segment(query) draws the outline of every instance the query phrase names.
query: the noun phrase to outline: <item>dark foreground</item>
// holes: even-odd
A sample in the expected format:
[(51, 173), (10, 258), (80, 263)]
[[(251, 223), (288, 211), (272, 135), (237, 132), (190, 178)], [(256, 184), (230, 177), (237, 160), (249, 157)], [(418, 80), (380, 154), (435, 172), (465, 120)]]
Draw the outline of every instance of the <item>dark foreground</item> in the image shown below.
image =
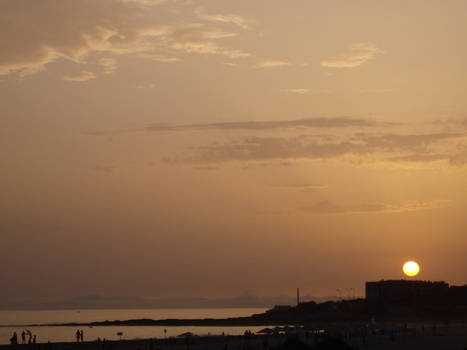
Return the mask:
[(438, 327), (434, 333), (432, 329), (409, 328), (396, 332), (366, 333), (349, 331), (342, 328), (333, 334), (320, 334), (309, 332), (303, 332), (295, 334), (232, 336), (211, 336), (179, 338), (105, 341), (36, 344), (26, 345), (0, 345), (0, 350), (165, 350), (251, 350), (294, 350), (359, 349), (375, 350), (380, 349), (414, 350), (418, 349), (431, 350), (467, 350), (467, 325), (453, 325), (444, 327)]

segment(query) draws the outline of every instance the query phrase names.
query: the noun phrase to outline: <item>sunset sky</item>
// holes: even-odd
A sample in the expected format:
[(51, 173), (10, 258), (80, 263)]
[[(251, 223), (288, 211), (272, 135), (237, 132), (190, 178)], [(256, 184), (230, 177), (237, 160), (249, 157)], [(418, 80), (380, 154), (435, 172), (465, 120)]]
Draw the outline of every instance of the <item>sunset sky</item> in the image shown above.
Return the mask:
[(353, 288), (363, 296), (365, 280), (402, 279), (402, 263), (412, 259), (420, 263), (419, 279), (446, 281), (451, 284), (467, 284), (467, 2), (462, 0), (389, 1), (279, 0), (0, 0), (0, 236), (0, 299), (29, 300), (35, 298), (61, 298), (92, 294), (119, 296), (224, 298), (247, 292), (258, 295), (294, 294), (296, 288), (316, 296), (337, 295), (337, 289)]

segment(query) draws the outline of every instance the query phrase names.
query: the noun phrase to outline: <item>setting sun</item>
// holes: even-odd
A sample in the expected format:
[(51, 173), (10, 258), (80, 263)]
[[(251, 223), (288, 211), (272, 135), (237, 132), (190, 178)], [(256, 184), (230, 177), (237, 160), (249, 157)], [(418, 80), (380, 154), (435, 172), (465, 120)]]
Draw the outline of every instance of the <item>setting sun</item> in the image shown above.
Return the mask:
[(415, 276), (419, 273), (420, 269), (419, 264), (414, 261), (407, 261), (403, 266), (403, 271), (405, 275), (410, 276), (410, 277)]

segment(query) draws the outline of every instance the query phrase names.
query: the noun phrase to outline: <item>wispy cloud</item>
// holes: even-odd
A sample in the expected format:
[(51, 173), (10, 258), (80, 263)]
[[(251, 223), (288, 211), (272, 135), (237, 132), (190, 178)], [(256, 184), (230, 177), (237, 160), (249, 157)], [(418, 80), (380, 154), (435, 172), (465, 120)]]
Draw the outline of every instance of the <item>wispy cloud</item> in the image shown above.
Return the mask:
[[(44, 71), (48, 65), (60, 59), (68, 60), (78, 64), (86, 64), (89, 55), (131, 55), (165, 63), (178, 62), (181, 54), (200, 54), (219, 55), (235, 60), (252, 55), (242, 50), (221, 45), (219, 41), (236, 36), (235, 32), (213, 27), (212, 23), (226, 23), (230, 21), (242, 26), (243, 18), (232, 16), (212, 16), (210, 23), (176, 23), (168, 24), (158, 23), (147, 15), (146, 7), (163, 3), (165, 1), (139, 0), (101, 0), (97, 1), (87, 0), (63, 0), (58, 2), (54, 0), (45, 0), (37, 1), (27, 0), (28, 6), (24, 6), (24, 1), (0, 2), (0, 11), (3, 19), (0, 34), (0, 46), (10, 48), (0, 51), (0, 75), (17, 74), (22, 77)], [(106, 74), (114, 73), (117, 62), (112, 58), (102, 58), (100, 63), (105, 69)], [(36, 31), (29, 31), (30, 27), (40, 28)]]
[(104, 73), (106, 74), (110, 74), (114, 73), (117, 68), (117, 60), (113, 58), (102, 58), (99, 60), (99, 64), (104, 68)]
[(194, 53), (199, 54), (222, 55), (234, 59), (248, 57), (252, 54), (239, 50), (226, 48), (218, 43), (216, 40), (234, 36), (236, 35), (235, 33), (227, 32), (220, 30), (209, 30), (202, 24), (197, 23), (182, 25), (170, 29), (165, 37), (170, 48), (176, 50), (191, 54)]
[(433, 123), (434, 125), (438, 125), (455, 129), (462, 128), (466, 128), (467, 126), (467, 117), (465, 117), (463, 118), (439, 120), (438, 120)]
[(245, 57), (249, 57), (251, 54), (243, 51), (226, 49), (213, 42), (199, 41), (190, 41), (188, 42), (175, 42), (172, 44), (172, 48), (178, 50), (191, 54), (194, 53), (199, 54), (203, 54), (222, 55), (232, 59), (242, 58)]
[[(41, 0), (40, 2), (34, 1), (28, 1), (25, 7), (25, 1), (1, 2), (0, 9), (3, 18), (0, 36), (0, 47), (9, 47), (8, 52), (4, 50), (0, 51), (0, 74), (9, 74), (17, 72), (22, 76), (33, 74), (45, 70), (46, 65), (61, 58), (79, 63), (91, 52), (100, 52), (117, 50), (122, 45), (128, 46), (134, 44), (137, 39), (134, 31), (125, 24), (127, 19), (136, 15), (137, 5), (110, 0), (92, 1), (79, 1), (65, 0), (58, 2), (51, 0)], [(32, 31), (26, 28), (39, 28)]]
[(146, 127), (146, 130), (155, 132), (162, 131), (172, 131), (195, 130), (211, 129), (236, 130), (265, 130), (276, 129), (299, 128), (338, 128), (361, 127), (369, 127), (391, 125), (366, 119), (359, 118), (337, 117), (331, 117), (329, 118), (312, 118), (291, 120), (273, 121), (256, 121), (234, 122), (226, 122), (202, 124), (180, 125), (156, 124), (150, 125)]
[[(419, 154), (415, 153), (407, 155), (390, 157), (386, 159), (391, 162), (404, 163), (427, 163), (439, 161), (446, 161), (450, 164), (454, 166), (461, 166), (467, 163), (467, 157), (466, 144), (460, 147), (455, 147), (452, 151), (448, 151), (444, 153), (423, 153)], [(457, 150), (461, 147), (461, 151)]]
[(280, 91), (284, 92), (298, 94), (306, 94), (310, 92), (310, 90), (308, 89), (283, 89)]
[(286, 183), (282, 184), (272, 184), (271, 187), (287, 189), (298, 190), (307, 191), (311, 191), (327, 189), (329, 187), (326, 185), (315, 184), (305, 183)]
[(64, 75), (62, 79), (66, 81), (81, 82), (85, 82), (96, 78), (96, 76), (93, 72), (85, 71), (78, 72), (80, 73), (69, 75)]
[(232, 14), (215, 14), (207, 15), (209, 14), (204, 14), (200, 11), (197, 11), (198, 17), (201, 19), (208, 21), (217, 23), (234, 24), (244, 29), (248, 29), (249, 27), (246, 20), (242, 17), (238, 15)]
[(165, 63), (173, 63), (181, 61), (181, 59), (177, 57), (163, 56), (165, 55), (150, 53), (142, 53), (137, 55), (139, 56), (138, 57), (158, 62)]
[(148, 83), (150, 84), (140, 84), (136, 86), (136, 88), (141, 89), (152, 89), (156, 88), (156, 84), (152, 83)]
[(237, 35), (236, 33), (228, 32), (220, 30), (215, 30), (217, 31), (212, 30), (214, 31), (206, 31), (202, 33), (202, 37), (206, 39), (215, 39), (228, 38), (233, 37)]
[[(293, 137), (263, 137), (255, 136), (245, 137), (232, 141), (201, 146), (191, 155), (185, 155), (180, 158), (173, 158), (168, 161), (175, 162), (194, 162), (207, 163), (238, 162), (257, 162), (272, 161), (281, 162), (285, 160), (319, 160), (343, 157), (358, 157), (358, 159), (374, 161), (378, 159), (382, 161), (403, 161), (401, 158), (390, 158), (411, 155), (431, 155), (437, 149), (444, 149), (443, 156), (454, 165), (461, 165), (467, 163), (467, 154), (465, 144), (467, 134), (453, 133), (411, 134), (405, 135), (393, 134), (371, 135), (359, 133), (349, 137), (324, 135), (308, 135)], [(430, 156), (426, 161), (432, 161)]]
[(279, 60), (268, 60), (260, 62), (257, 65), (258, 68), (271, 68), (289, 66), (290, 64), (290, 63), (285, 61)]
[(357, 67), (366, 62), (373, 59), (377, 55), (384, 52), (371, 43), (356, 43), (351, 46), (349, 51), (323, 60), (321, 62), (321, 66), (325, 67), (338, 68), (352, 68)]
[(424, 201), (416, 200), (406, 201), (402, 203), (395, 204), (381, 203), (365, 203), (353, 205), (337, 205), (331, 202), (325, 200), (306, 207), (302, 207), (302, 209), (308, 212), (316, 214), (355, 214), (378, 213), (395, 213), (410, 212), (424, 210), (429, 210), (446, 208), (451, 204), (451, 200), (436, 200)]

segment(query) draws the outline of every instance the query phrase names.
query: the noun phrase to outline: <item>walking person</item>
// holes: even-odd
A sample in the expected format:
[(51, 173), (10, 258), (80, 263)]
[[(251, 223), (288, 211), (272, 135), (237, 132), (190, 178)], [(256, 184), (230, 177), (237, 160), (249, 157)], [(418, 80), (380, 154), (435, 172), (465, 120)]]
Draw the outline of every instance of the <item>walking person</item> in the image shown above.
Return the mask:
[(11, 345), (16, 345), (17, 343), (17, 334), (15, 331), (10, 339)]
[(21, 334), (22, 344), (25, 344), (26, 340), (26, 334), (24, 330), (23, 330)]

